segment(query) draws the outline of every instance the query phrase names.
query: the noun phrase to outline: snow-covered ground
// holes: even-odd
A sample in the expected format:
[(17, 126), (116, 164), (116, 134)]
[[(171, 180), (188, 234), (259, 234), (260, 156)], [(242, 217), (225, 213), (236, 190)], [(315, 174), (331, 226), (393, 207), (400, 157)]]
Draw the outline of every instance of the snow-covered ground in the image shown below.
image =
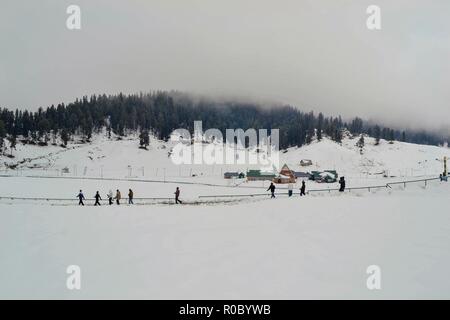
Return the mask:
[[(103, 135), (96, 135), (91, 144), (70, 144), (67, 149), (56, 146), (45, 147), (17, 144), (17, 150), (12, 151), (15, 158), (0, 157), (0, 173), (12, 175), (35, 175), (58, 176), (133, 178), (162, 180), (166, 179), (208, 182), (225, 185), (231, 183), (222, 179), (225, 171), (246, 171), (253, 168), (260, 169), (258, 165), (175, 165), (169, 156), (169, 152), (175, 144), (174, 142), (163, 142), (152, 138), (148, 151), (139, 149), (137, 137), (132, 137), (118, 141), (108, 139)], [(342, 144), (338, 144), (326, 138), (319, 142), (315, 141), (307, 146), (291, 148), (280, 152), (280, 166), (287, 162), (291, 170), (300, 171), (323, 170), (331, 169), (348, 178), (379, 178), (383, 173), (395, 177), (411, 177), (437, 175), (443, 171), (443, 156), (450, 157), (450, 148), (420, 145), (398, 142), (391, 144), (382, 139), (379, 146), (374, 146), (374, 138), (366, 138), (366, 144), (361, 155), (356, 144), (358, 139), (345, 138)], [(307, 167), (300, 167), (301, 159), (311, 159), (314, 165)], [(7, 165), (16, 164), (17, 170), (8, 170)], [(63, 173), (63, 169), (67, 169), (68, 173)]]
[[(336, 192), (312, 193), (306, 197), (242, 198), (232, 202), (221, 202), (219, 197), (212, 202), (199, 202), (199, 195), (264, 193), (268, 183), (224, 180), (222, 174), (229, 170), (246, 171), (247, 167), (213, 166), (176, 166), (168, 159), (170, 145), (153, 140), (149, 151), (138, 149), (136, 140), (111, 141), (98, 135), (92, 144), (72, 145), (67, 149), (56, 147), (18, 146), (13, 159), (3, 157), (0, 181), (0, 196), (66, 198), (73, 199), (81, 188), (90, 199), (98, 189), (103, 196), (109, 190), (121, 189), (124, 196), (129, 188), (133, 189), (136, 197), (172, 197), (176, 186), (180, 186), (186, 205), (179, 206), (168, 203), (150, 202), (146, 205), (94, 206), (77, 207), (75, 201), (60, 202), (0, 199), (0, 298), (127, 298), (214, 299), (379, 298), (450, 298), (450, 281), (446, 273), (450, 266), (450, 216), (449, 212), (450, 184), (437, 181), (423, 182), (377, 189), (352, 191), (341, 194)], [(355, 145), (357, 139), (346, 139), (339, 145), (326, 139), (301, 148), (292, 148), (281, 154), (281, 161), (297, 171), (333, 169), (346, 176), (348, 186), (383, 185), (391, 181), (411, 180), (438, 175), (443, 171), (442, 158), (450, 155), (450, 149), (401, 143), (374, 145), (372, 139), (367, 137), (363, 155)], [(68, 265), (79, 265), (82, 272), (81, 290), (70, 291), (66, 287)], [(368, 290), (366, 268), (374, 264), (381, 268), (381, 290)], [(17, 163), (29, 157), (14, 170), (5, 170), (5, 163)], [(313, 166), (303, 168), (299, 166), (300, 159), (312, 159)], [(308, 189), (336, 187), (308, 182)], [(119, 181), (96, 178), (123, 178)], [(70, 173), (61, 173), (62, 168), (68, 168)]]
[[(173, 205), (131, 206), (74, 207), (19, 205), (0, 205), (1, 216), (0, 275), (0, 298), (151, 298), (214, 299), (373, 298), (450, 298), (450, 280), (447, 275), (450, 264), (450, 217), (448, 207), (450, 185), (436, 182), (426, 188), (412, 187), (408, 190), (381, 194), (356, 194), (254, 201), (230, 205), (177, 206)], [(70, 265), (79, 265), (82, 271), (82, 287), (80, 291), (71, 291), (66, 288), (66, 268)], [(377, 264), (381, 269), (382, 288), (378, 292), (366, 289), (366, 267)]]

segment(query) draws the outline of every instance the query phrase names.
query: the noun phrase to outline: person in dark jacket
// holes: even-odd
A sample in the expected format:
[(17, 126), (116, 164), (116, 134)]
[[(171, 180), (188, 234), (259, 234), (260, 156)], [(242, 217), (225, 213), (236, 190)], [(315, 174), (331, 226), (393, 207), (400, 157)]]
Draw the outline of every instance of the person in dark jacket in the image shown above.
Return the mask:
[(339, 181), (340, 187), (339, 191), (342, 192), (346, 191), (345, 190), (346, 185), (345, 180), (344, 176), (343, 178), (342, 176)]
[(95, 202), (94, 206), (98, 206), (96, 205), (100, 206), (101, 205), (99, 201), (102, 200), (101, 195), (100, 197), (99, 191), (97, 191), (94, 197), (95, 198)]
[(116, 195), (115, 200), (116, 198), (116, 204), (119, 205), (120, 205), (121, 195), (120, 191), (117, 189), (116, 191)]
[(85, 198), (82, 192), (82, 190), (80, 190), (78, 196), (77, 196), (79, 200), (79, 205), (85, 206), (84, 205), (83, 199), (84, 201), (85, 199)]
[(302, 184), (300, 191), (300, 196), (302, 196), (306, 195), (305, 190), (306, 192), (306, 184), (304, 180), (303, 179)]
[(111, 205), (113, 204), (113, 198), (114, 198), (112, 190), (109, 190), (108, 194), (107, 195), (108, 201), (110, 206)]
[(275, 198), (275, 190), (276, 188), (274, 184), (272, 182), (267, 190), (268, 192), (270, 189), (271, 193), (271, 198)]
[(177, 187), (175, 193), (175, 198), (176, 204), (182, 204), (182, 202), (183, 201), (179, 200), (180, 191), (179, 187)]
[(128, 199), (129, 197), (128, 203), (130, 204), (134, 204), (133, 201), (134, 194), (132, 190), (130, 189), (129, 188)]

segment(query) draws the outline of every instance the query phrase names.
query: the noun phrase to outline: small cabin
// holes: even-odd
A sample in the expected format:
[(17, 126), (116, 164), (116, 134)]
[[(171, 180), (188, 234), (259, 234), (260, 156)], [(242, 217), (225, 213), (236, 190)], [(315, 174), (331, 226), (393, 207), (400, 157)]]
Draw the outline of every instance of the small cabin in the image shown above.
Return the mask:
[(224, 179), (229, 179), (236, 178), (240, 175), (239, 174), (238, 172), (225, 172), (224, 175)]
[(331, 171), (325, 171), (321, 173), (320, 174), (320, 179), (316, 180), (317, 182), (324, 183), (333, 183), (337, 182), (337, 173), (335, 174)]
[(322, 172), (320, 171), (312, 171), (310, 175), (310, 180), (315, 180), (313, 181), (321, 182), (332, 183), (337, 181), (338, 175), (337, 171), (335, 170), (326, 170)]
[(273, 179), (273, 182), (276, 183), (294, 183), (296, 182), (296, 178), (293, 171), (286, 165), (288, 164), (284, 164), (284, 165), (279, 173), (279, 175)]
[(282, 184), (286, 184), (293, 183), (291, 177), (279, 174), (275, 178), (274, 177), (272, 181), (273, 183)]
[(296, 178), (299, 179), (308, 179), (310, 178), (310, 174), (307, 172), (302, 172), (294, 171), (293, 173)]
[(302, 159), (300, 162), (300, 166), (311, 166), (313, 164), (312, 160), (308, 159)]
[(241, 172), (242, 173), (236, 172), (225, 172), (224, 175), (224, 179), (229, 179), (238, 178), (240, 179), (245, 178), (245, 174)]

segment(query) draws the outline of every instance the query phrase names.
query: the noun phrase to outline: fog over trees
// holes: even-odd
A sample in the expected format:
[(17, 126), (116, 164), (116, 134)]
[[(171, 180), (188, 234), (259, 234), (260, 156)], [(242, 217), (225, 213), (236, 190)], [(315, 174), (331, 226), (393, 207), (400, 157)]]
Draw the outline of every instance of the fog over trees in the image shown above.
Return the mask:
[(328, 116), (321, 113), (305, 112), (295, 107), (287, 105), (262, 105), (250, 102), (217, 100), (195, 97), (188, 94), (172, 91), (160, 91), (148, 93), (86, 96), (66, 105), (61, 104), (40, 108), (36, 111), (0, 109), (0, 125), (1, 149), (5, 147), (4, 137), (15, 145), (17, 137), (24, 143), (45, 145), (59, 138), (65, 146), (74, 134), (80, 136), (88, 142), (92, 134), (106, 128), (109, 135), (112, 131), (120, 137), (134, 132), (140, 135), (141, 145), (147, 146), (149, 142), (147, 138), (150, 133), (163, 140), (167, 140), (174, 129), (185, 128), (193, 132), (195, 120), (202, 120), (204, 129), (217, 128), (225, 134), (225, 129), (279, 129), (281, 149), (293, 146), (300, 146), (311, 143), (315, 139), (320, 140), (326, 136), (339, 143), (346, 132), (358, 138), (363, 134), (374, 137), (377, 143), (382, 139), (390, 141), (396, 140), (424, 144), (442, 144), (450, 138), (422, 131), (404, 130), (400, 128), (391, 128), (378, 124), (369, 123), (355, 115), (354, 119), (344, 120), (339, 116)]

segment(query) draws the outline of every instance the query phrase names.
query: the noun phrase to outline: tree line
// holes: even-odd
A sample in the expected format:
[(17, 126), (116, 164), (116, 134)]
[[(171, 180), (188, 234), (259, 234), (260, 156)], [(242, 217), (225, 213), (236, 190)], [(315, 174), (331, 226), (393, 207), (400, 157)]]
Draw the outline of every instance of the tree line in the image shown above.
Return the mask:
[(139, 133), (141, 143), (144, 147), (149, 144), (149, 133), (155, 135), (158, 139), (167, 140), (174, 129), (185, 128), (193, 132), (194, 120), (202, 120), (204, 129), (216, 128), (222, 131), (225, 137), (225, 130), (240, 128), (245, 130), (249, 128), (260, 129), (280, 128), (280, 148), (309, 144), (314, 139), (321, 140), (324, 135), (337, 142), (341, 142), (344, 132), (356, 135), (366, 134), (375, 138), (377, 142), (381, 139), (436, 145), (444, 142), (445, 138), (422, 131), (418, 132), (399, 130), (375, 124), (368, 124), (358, 117), (344, 122), (341, 117), (326, 116), (321, 113), (304, 112), (292, 106), (262, 106), (252, 103), (225, 101), (217, 101), (210, 99), (193, 97), (187, 94), (176, 92), (159, 91), (155, 92), (126, 95), (121, 93), (116, 95), (98, 95), (86, 96), (66, 105), (62, 103), (44, 108), (40, 107), (37, 111), (0, 109), (0, 147), (3, 151), (5, 144), (5, 137), (10, 143), (10, 148), (14, 148), (18, 138), (24, 143), (45, 145), (61, 141), (63, 147), (75, 136), (80, 136), (86, 141), (90, 140), (93, 134), (106, 128), (109, 135), (113, 132), (120, 137), (132, 133)]

